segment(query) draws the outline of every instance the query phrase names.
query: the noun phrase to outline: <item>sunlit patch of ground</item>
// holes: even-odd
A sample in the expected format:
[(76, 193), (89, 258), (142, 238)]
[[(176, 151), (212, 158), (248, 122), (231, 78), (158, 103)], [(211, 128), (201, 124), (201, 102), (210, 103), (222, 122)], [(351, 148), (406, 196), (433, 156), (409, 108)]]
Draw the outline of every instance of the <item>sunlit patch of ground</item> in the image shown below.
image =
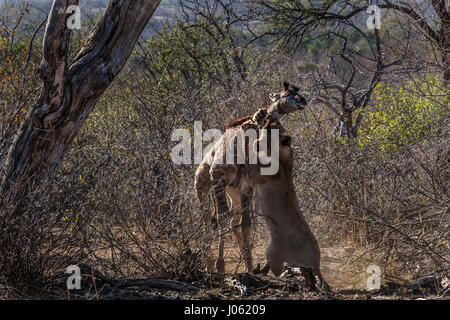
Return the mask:
[[(369, 276), (361, 272), (355, 272), (350, 264), (351, 259), (357, 254), (357, 250), (349, 245), (342, 247), (335, 247), (321, 248), (321, 270), (322, 274), (328, 283), (334, 288), (338, 290), (350, 290), (352, 289), (361, 290), (365, 289), (365, 285), (364, 277)], [(225, 272), (230, 274), (234, 273), (245, 272), (245, 266), (237, 246), (230, 236), (226, 238), (224, 255), (225, 261)], [(255, 245), (252, 253), (255, 268), (258, 263), (263, 267), (266, 261), (265, 252), (267, 245), (267, 241), (258, 241)], [(214, 254), (218, 253), (214, 250)]]

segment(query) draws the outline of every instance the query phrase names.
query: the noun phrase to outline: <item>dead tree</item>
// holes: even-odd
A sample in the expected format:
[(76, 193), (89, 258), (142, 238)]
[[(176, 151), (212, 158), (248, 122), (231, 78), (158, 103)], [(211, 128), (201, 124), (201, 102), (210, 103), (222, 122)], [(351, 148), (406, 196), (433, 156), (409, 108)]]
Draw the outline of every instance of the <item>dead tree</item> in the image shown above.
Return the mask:
[(161, 0), (115, 0), (110, 2), (103, 15), (91, 32), (86, 44), (76, 55), (72, 62), (68, 60), (71, 34), (66, 22), (71, 15), (68, 11), (69, 6), (78, 4), (78, 0), (54, 0), (48, 18), (43, 43), (43, 57), (38, 71), (42, 82), (42, 89), (38, 100), (25, 117), (4, 159), (0, 159), (2, 166), (0, 177), (0, 193), (4, 200), (8, 194), (14, 198), (23, 194), (31, 183), (39, 183), (46, 177), (51, 177), (59, 166), (69, 145), (105, 90), (121, 70), (131, 53), (141, 33)]
[[(214, 0), (210, 1), (198, 0), (179, 0), (178, 2), (182, 15), (178, 20), (191, 28), (196, 28), (209, 37), (209, 41), (215, 45), (216, 49), (213, 53), (222, 61), (225, 77), (223, 81), (227, 90), (231, 90), (231, 84), (234, 73), (239, 76), (239, 81), (243, 81), (247, 80), (248, 68), (244, 57), (249, 46), (260, 37), (255, 35), (249, 20), (242, 14), (242, 2), (239, 0)], [(242, 39), (239, 32), (235, 32), (237, 28), (242, 28), (250, 35), (249, 39)]]
[[(374, 29), (375, 38), (373, 46), (371, 40), (356, 26), (351, 22), (346, 23), (361, 33), (368, 43), (372, 54), (372, 58), (364, 57), (363, 60), (371, 62), (373, 67), (366, 67), (358, 58), (358, 51), (348, 52), (347, 43), (347, 38), (344, 33), (330, 32), (335, 36), (339, 37), (343, 40), (343, 44), (339, 52), (331, 56), (330, 61), (330, 69), (334, 69), (334, 62), (337, 56), (346, 64), (350, 67), (350, 74), (347, 79), (343, 78), (333, 82), (325, 81), (326, 76), (319, 74), (319, 78), (316, 83), (316, 87), (319, 93), (316, 102), (322, 103), (338, 116), (337, 124), (334, 130), (334, 135), (337, 137), (357, 138), (358, 128), (363, 118), (365, 109), (369, 104), (373, 92), (376, 86), (387, 69), (391, 71), (391, 67), (401, 65), (407, 56), (409, 44), (409, 34), (406, 42), (402, 57), (390, 63), (386, 63), (383, 58), (380, 36), (378, 29)], [(362, 72), (359, 68), (364, 67), (366, 72), (372, 72), (372, 76), (366, 88), (362, 89), (355, 86), (354, 82), (356, 74)], [(331, 94), (331, 91), (337, 92), (338, 96)], [(356, 111), (357, 113), (356, 119), (353, 118)]]
[(351, 0), (343, 1), (310, 1), (288, 0), (284, 1), (270, 0), (256, 0), (256, 6), (261, 12), (260, 14), (277, 26), (285, 44), (293, 44), (298, 47), (302, 42), (303, 38), (312, 32), (316, 32), (324, 26), (328, 29), (332, 29), (335, 22), (350, 21), (357, 17), (364, 16), (369, 5), (376, 5), (380, 8), (407, 18), (413, 27), (415, 33), (420, 33), (440, 51), (441, 60), (439, 66), (443, 73), (444, 80), (448, 84), (450, 80), (450, 60), (449, 56), (450, 44), (450, 12), (445, 0), (407, 1), (378, 0), (362, 1)]

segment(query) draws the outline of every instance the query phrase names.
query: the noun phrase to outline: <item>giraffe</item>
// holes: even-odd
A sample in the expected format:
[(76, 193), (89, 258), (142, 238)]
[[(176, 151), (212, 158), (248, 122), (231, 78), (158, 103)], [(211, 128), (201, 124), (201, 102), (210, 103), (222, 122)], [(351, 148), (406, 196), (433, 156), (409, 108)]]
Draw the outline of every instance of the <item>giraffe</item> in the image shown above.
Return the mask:
[[(223, 135), (205, 155), (196, 172), (195, 179), (195, 187), (199, 201), (206, 207), (210, 185), (212, 190), (219, 233), (218, 257), (215, 262), (215, 267), (219, 273), (224, 273), (225, 267), (223, 256), (224, 250), (224, 228), (222, 220), (231, 217), (230, 223), (233, 234), (242, 254), (247, 272), (252, 272), (253, 266), (251, 251), (251, 218), (249, 210), (249, 204), (254, 193), (255, 183), (252, 178), (259, 169), (261, 165), (250, 165), (246, 163), (240, 163), (233, 159), (232, 163), (222, 161), (226, 156), (225, 144), (236, 139), (246, 139), (245, 132), (249, 129), (262, 129), (266, 128), (279, 129), (280, 135), (280, 143), (290, 143), (291, 138), (278, 120), (282, 115), (304, 109), (306, 105), (306, 99), (298, 93), (299, 88), (291, 85), (287, 82), (283, 82), (284, 90), (269, 96), (273, 103), (267, 107), (259, 110), (253, 115), (238, 119), (228, 124)], [(214, 261), (208, 260), (207, 270), (212, 271), (214, 267)], [(228, 209), (225, 193), (230, 200), (232, 207)], [(209, 228), (209, 217), (205, 216), (205, 223)]]

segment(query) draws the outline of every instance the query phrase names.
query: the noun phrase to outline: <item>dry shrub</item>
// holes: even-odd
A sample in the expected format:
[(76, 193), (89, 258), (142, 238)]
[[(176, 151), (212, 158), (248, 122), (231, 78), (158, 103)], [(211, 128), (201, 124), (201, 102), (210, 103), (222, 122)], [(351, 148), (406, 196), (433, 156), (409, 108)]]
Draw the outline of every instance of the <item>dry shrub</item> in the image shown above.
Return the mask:
[(21, 290), (29, 294), (48, 295), (52, 294), (52, 283), (55, 276), (64, 272), (69, 265), (85, 262), (85, 253), (82, 247), (83, 239), (87, 237), (86, 227), (89, 223), (89, 217), (73, 216), (66, 215), (74, 203), (70, 203), (71, 196), (61, 192), (63, 181), (59, 180), (52, 183), (46, 182), (38, 186), (30, 186), (30, 190), (27, 195), (13, 201), (6, 198), (1, 198), (0, 209), (0, 274), (1, 296), (24, 297), (20, 294)]
[(300, 204), (321, 240), (335, 245), (347, 240), (351, 241), (365, 253), (358, 262), (364, 267), (366, 261), (376, 262), (383, 267), (385, 273), (408, 277), (421, 275), (434, 271), (449, 268), (449, 205), (448, 190), (449, 156), (448, 135), (428, 137), (401, 147), (396, 152), (388, 153), (381, 152), (379, 147), (372, 145), (361, 146), (355, 141), (335, 141), (322, 133), (330, 131), (317, 130), (309, 136), (299, 134), (298, 142), (300, 146), (295, 155), (296, 161), (295, 176)]

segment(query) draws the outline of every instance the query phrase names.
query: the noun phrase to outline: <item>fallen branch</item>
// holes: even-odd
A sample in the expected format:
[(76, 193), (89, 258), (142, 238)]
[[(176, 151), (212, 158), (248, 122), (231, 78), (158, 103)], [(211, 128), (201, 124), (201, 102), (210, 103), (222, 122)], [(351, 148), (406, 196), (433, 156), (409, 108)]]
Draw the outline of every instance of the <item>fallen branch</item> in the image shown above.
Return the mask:
[(113, 279), (106, 276), (97, 270), (85, 271), (82, 265), (82, 279), (90, 279), (95, 278), (97, 285), (101, 284), (103, 281), (103, 284), (107, 284), (113, 287), (113, 291), (120, 288), (141, 287), (146, 287), (150, 288), (170, 290), (182, 292), (191, 292), (196, 293), (200, 291), (201, 289), (197, 287), (181, 282), (173, 280), (168, 280), (152, 278), (131, 278)]
[(138, 287), (136, 286), (171, 290), (183, 292), (192, 292), (197, 293), (202, 289), (177, 281), (173, 280), (153, 279), (123, 279), (118, 281), (116, 288), (121, 288)]

